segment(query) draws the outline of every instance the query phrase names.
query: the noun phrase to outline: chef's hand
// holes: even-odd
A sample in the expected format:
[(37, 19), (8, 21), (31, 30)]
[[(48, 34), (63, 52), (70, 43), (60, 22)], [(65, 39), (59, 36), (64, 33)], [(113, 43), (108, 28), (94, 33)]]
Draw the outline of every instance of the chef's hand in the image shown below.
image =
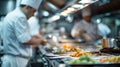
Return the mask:
[(92, 38), (86, 33), (83, 34), (83, 38), (84, 38), (86, 42), (91, 42), (92, 40)]
[(36, 38), (43, 39), (43, 36), (40, 34), (39, 34), (35, 36)]
[(36, 36), (41, 39), (40, 41), (40, 45), (44, 46), (48, 43), (47, 40), (43, 37), (44, 35), (43, 34), (40, 34)]
[(32, 47), (35, 48), (39, 46), (43, 38), (44, 37), (40, 34), (34, 36), (37, 40), (36, 39), (37, 43), (33, 44)]
[(33, 50), (34, 49), (38, 47), (39, 45), (40, 44), (35, 44), (33, 45), (32, 46)]
[(33, 36), (38, 40), (38, 44), (41, 44), (39, 43), (43, 40), (43, 36), (40, 34)]
[(74, 29), (71, 31), (71, 36), (77, 38), (75, 37), (79, 37), (83, 35), (84, 31), (81, 29), (76, 29), (78, 30)]

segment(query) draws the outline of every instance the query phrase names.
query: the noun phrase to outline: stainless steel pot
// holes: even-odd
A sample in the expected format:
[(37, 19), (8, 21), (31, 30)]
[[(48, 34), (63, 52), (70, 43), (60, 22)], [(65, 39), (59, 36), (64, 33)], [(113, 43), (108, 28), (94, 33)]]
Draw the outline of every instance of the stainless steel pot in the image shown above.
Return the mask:
[(102, 41), (103, 48), (117, 48), (115, 38), (104, 38), (100, 41)]

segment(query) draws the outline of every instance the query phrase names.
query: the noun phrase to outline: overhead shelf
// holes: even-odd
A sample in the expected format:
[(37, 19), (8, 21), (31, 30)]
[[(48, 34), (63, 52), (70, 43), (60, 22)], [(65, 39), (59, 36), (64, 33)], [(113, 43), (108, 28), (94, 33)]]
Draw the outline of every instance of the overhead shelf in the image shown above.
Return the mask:
[[(120, 0), (105, 0), (107, 1), (103, 0), (100, 0), (96, 2), (89, 5), (90, 8), (92, 13), (91, 12), (92, 16), (103, 14), (112, 12), (117, 11), (119, 11), (120, 9), (119, 5), (120, 7)], [(72, 14), (75, 16), (81, 16), (81, 10), (78, 11)], [(86, 6), (86, 8), (87, 8), (87, 7)]]
[(77, 0), (71, 3), (69, 4), (71, 5), (67, 5), (64, 9), (65, 10), (62, 10), (60, 14), (62, 15), (66, 15), (74, 13), (88, 6), (93, 3), (97, 2), (99, 0)]

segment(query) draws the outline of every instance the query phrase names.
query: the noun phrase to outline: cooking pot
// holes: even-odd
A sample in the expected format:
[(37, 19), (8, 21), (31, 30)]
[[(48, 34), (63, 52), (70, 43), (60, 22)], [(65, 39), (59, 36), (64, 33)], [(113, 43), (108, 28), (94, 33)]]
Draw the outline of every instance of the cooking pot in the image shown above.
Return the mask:
[(116, 42), (115, 38), (104, 38), (100, 41), (102, 41), (103, 48), (117, 48), (116, 43)]

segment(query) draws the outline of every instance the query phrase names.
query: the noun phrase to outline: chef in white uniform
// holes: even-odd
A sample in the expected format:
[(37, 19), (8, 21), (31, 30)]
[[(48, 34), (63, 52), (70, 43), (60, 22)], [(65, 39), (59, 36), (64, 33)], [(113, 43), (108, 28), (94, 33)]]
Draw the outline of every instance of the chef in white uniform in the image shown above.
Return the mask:
[(76, 23), (73, 27), (71, 31), (71, 33), (72, 37), (76, 38), (77, 37), (78, 38), (79, 37), (86, 41), (85, 45), (86, 44), (94, 45), (95, 41), (97, 41), (99, 38), (100, 37), (98, 29), (97, 24), (92, 22), (91, 17), (91, 13), (89, 12), (91, 12), (89, 8), (87, 9), (88, 8), (82, 10), (82, 14), (83, 20), (81, 20), (81, 21)]
[(14, 10), (12, 12), (8, 13), (4, 20), (3, 26), (2, 35), (4, 50), (4, 56), (2, 58), (2, 67), (26, 67), (28, 62), (32, 55), (32, 45), (38, 45), (41, 41), (42, 37), (39, 34), (35, 36), (33, 36), (30, 34), (29, 27), (27, 20), (32, 16), (34, 15), (34, 13), (39, 7), (41, 0), (22, 0), (19, 7), (18, 7)]
[[(40, 16), (38, 11), (37, 11), (33, 14), (35, 15), (31, 17), (28, 21), (29, 26), (30, 28), (30, 32), (32, 36), (34, 36), (40, 34), (44, 36), (44, 34), (40, 32), (40, 23), (39, 18)], [(40, 51), (46, 53), (45, 48), (51, 46), (48, 44), (43, 45), (41, 42), (41, 45), (37, 46), (35, 46), (37, 45), (33, 46), (33, 59), (36, 55), (35, 52), (37, 47), (38, 48), (40, 49), (38, 50), (42, 50)]]

